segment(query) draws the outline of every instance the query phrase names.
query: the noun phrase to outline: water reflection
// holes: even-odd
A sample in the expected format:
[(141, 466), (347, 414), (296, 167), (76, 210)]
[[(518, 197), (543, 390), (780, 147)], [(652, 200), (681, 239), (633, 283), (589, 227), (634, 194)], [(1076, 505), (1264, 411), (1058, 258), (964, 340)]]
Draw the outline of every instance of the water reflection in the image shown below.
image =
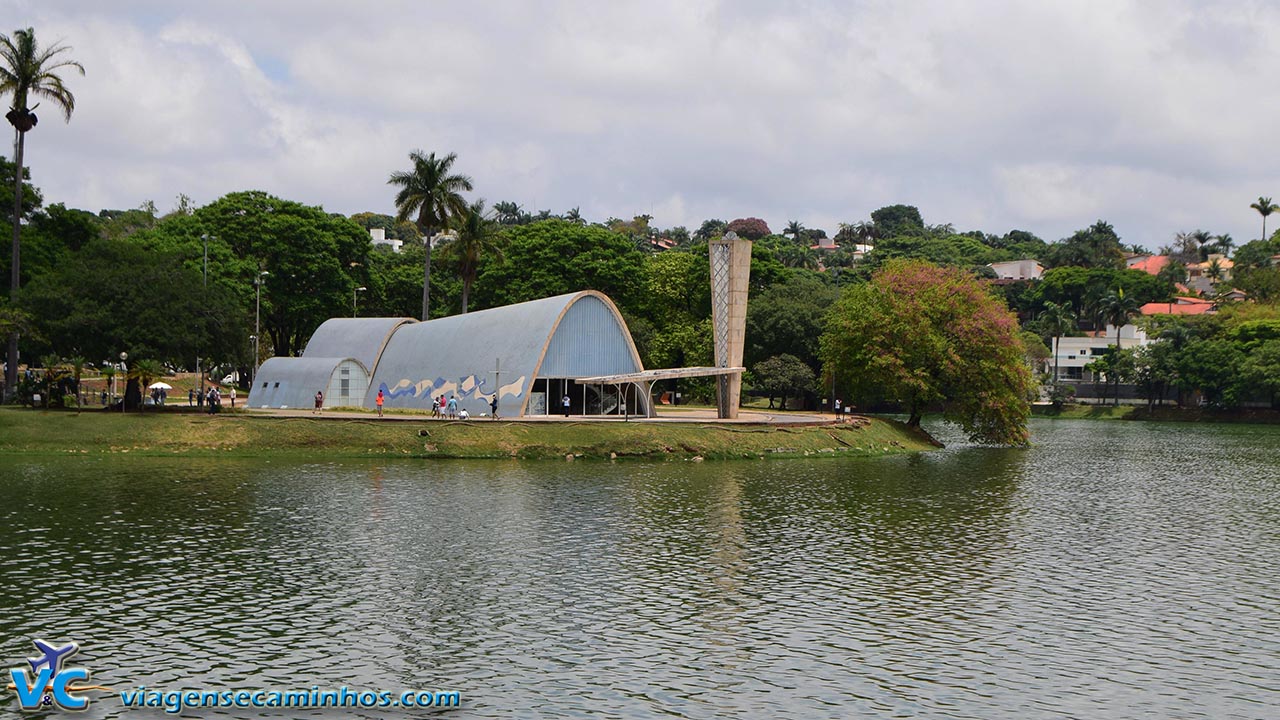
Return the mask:
[[(1271, 578), (1280, 543), (1280, 463), (1276, 428), (1037, 422), (1034, 448), (1016, 451), (953, 447), (939, 453), (871, 461), (843, 459), (725, 463), (297, 463), (226, 461), (9, 459), (0, 464), (0, 583), (0, 652), (14, 665), (29, 652), (29, 637), (77, 638), (97, 682), (123, 687), (359, 685), (380, 688), (445, 688), (463, 691), (467, 717), (753, 717), (876, 716), (983, 717), (1262, 717), (1275, 695), (1273, 663), (1280, 649), (1280, 600)], [(92, 705), (87, 717), (123, 716), (116, 702)]]

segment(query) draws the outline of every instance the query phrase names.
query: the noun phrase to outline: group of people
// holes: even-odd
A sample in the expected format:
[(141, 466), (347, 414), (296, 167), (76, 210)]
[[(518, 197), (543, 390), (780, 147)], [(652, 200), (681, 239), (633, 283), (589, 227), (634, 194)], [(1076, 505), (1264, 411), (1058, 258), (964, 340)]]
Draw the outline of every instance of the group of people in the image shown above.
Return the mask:
[[(465, 408), (460, 408), (458, 397), (441, 395), (432, 399), (432, 417), (438, 418), (467, 420), (471, 416)], [(313, 414), (321, 414), (324, 406), (324, 394), (322, 390), (318, 390), (314, 397), (314, 405)], [(385, 399), (385, 392), (380, 388), (375, 399), (378, 416), (382, 418)], [(495, 392), (489, 400), (490, 414), (493, 419), (498, 419), (498, 396)], [(565, 399), (566, 416), (568, 413), (568, 395)], [(232, 394), (234, 407), (234, 388)]]
[[(213, 414), (221, 408), (223, 397), (221, 390), (216, 386), (211, 385), (203, 391), (194, 388), (189, 389), (188, 396), (189, 406), (199, 407), (206, 410), (207, 414)], [(237, 396), (236, 390), (234, 387), (229, 390), (228, 395), (230, 406), (234, 409)]]
[(438, 397), (433, 399), (432, 408), (432, 417), (443, 417), (449, 419), (458, 419), (459, 415), (459, 406), (456, 396), (450, 396), (447, 401), (443, 394)]

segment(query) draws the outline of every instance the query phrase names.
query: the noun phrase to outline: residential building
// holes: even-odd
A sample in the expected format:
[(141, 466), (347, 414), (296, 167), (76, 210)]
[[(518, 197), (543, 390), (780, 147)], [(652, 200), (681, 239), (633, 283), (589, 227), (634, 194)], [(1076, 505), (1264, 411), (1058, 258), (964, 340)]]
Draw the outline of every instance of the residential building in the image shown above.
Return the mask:
[(403, 242), (397, 239), (387, 239), (385, 235), (385, 229), (381, 228), (371, 228), (369, 231), (371, 238), (373, 244), (390, 246), (393, 252), (399, 252)]
[(1043, 266), (1037, 261), (1033, 259), (1023, 259), (1025, 260), (999, 262), (988, 265), (996, 274), (999, 280), (1040, 280), (1044, 271)]
[[(1115, 326), (1108, 325), (1103, 332), (1093, 331), (1082, 337), (1063, 337), (1054, 339), (1049, 365), (1051, 371), (1056, 358), (1060, 381), (1070, 381), (1093, 382), (1099, 381), (1085, 368), (1088, 364), (1102, 357), (1117, 345), (1117, 335)], [(1144, 330), (1133, 324), (1127, 324), (1120, 329), (1118, 344), (1123, 349), (1129, 349), (1145, 346), (1150, 342)]]

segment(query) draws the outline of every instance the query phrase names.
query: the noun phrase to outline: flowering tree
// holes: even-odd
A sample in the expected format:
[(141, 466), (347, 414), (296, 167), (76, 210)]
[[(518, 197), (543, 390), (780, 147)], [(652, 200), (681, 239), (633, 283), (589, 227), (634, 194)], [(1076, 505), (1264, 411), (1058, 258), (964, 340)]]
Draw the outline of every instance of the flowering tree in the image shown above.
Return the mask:
[(1029, 441), (1026, 427), (1032, 378), (1023, 357), (1024, 351), (1016, 318), (988, 289), (986, 284), (961, 269), (940, 267), (921, 261), (893, 261), (875, 274), (869, 283), (848, 288), (831, 311), (820, 345), (827, 378), (832, 373), (857, 402), (866, 403), (881, 399), (901, 402), (909, 413), (911, 426), (918, 426), (925, 410), (941, 406), (945, 418), (962, 426), (972, 440), (991, 444), (1024, 445)]
[(750, 217), (737, 219), (729, 223), (725, 229), (726, 233), (731, 231), (743, 238), (754, 241), (758, 240), (772, 233), (771, 232), (766, 222), (759, 218)]

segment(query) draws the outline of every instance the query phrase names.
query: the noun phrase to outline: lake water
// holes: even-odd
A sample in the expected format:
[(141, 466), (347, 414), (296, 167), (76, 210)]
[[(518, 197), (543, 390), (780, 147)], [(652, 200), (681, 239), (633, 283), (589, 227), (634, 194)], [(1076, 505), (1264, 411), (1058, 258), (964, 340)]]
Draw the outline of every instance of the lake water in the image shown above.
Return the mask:
[[(0, 660), (7, 669), (36, 654), (30, 638), (78, 641), (83, 648), (70, 665), (88, 667), (95, 683), (120, 689), (356, 688), (458, 690), (464, 705), (444, 717), (1039, 718), (1280, 718), (1280, 427), (1036, 420), (1030, 451), (954, 447), (931, 454), (873, 460), (835, 458), (717, 463), (298, 462), (27, 458), (0, 460)], [(116, 697), (94, 692), (86, 717), (167, 717), (161, 710), (124, 710)], [(398, 710), (278, 711), (271, 717), (420, 717), (422, 712)], [(186, 710), (185, 717), (258, 717), (261, 711)], [(17, 715), (15, 695), (5, 695), (0, 715)]]

